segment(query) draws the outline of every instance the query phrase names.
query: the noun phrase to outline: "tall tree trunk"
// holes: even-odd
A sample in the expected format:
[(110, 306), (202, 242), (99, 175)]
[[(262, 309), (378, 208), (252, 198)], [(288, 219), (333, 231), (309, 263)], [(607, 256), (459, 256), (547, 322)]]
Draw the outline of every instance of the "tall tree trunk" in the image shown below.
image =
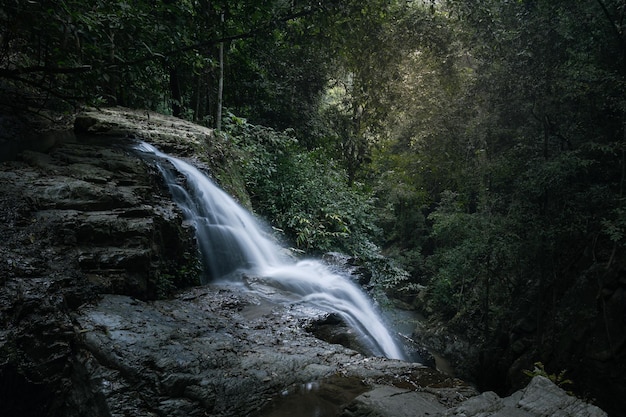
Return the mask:
[(172, 101), (172, 112), (173, 116), (177, 117), (181, 117), (182, 111), (181, 105), (182, 103), (182, 99), (179, 80), (178, 75), (178, 69), (174, 66), (170, 68), (169, 75), (170, 81), (170, 89)]
[[(223, 99), (224, 69), (224, 42), (220, 42), (219, 51), (219, 61), (220, 69), (219, 73), (218, 90), (217, 106), (216, 123), (216, 130), (220, 131), (221, 129), (222, 111)], [(222, 27), (224, 20), (224, 14), (223, 12), (221, 16)]]
[(195, 100), (194, 112), (193, 119), (194, 122), (199, 122), (201, 118), (200, 113), (200, 102), (202, 79), (202, 74), (198, 74), (196, 77)]

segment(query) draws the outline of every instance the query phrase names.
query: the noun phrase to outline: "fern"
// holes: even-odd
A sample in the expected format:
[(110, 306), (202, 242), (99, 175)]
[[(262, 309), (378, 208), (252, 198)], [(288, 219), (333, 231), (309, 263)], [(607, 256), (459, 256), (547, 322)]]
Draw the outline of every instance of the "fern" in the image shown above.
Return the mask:
[[(542, 362), (539, 361), (534, 363), (534, 368), (532, 371), (528, 370), (524, 370), (523, 373), (531, 378), (537, 376), (542, 376), (547, 378), (556, 385), (564, 389), (566, 386), (570, 386), (575, 385), (573, 381), (565, 376), (568, 370), (561, 370), (558, 374), (554, 373), (549, 373)], [(567, 391), (568, 394), (573, 395), (571, 391)]]

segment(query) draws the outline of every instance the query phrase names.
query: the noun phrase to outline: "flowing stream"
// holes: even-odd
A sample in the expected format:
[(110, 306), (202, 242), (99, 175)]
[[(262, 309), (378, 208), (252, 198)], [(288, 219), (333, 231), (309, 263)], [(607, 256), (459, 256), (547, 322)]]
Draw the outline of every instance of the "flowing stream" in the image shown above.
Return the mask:
[[(305, 302), (325, 311), (340, 315), (347, 324), (358, 333), (373, 355), (397, 359), (405, 358), (402, 350), (387, 329), (369, 297), (355, 284), (348, 277), (330, 270), (327, 266), (317, 260), (294, 261), (282, 255), (283, 249), (268, 238), (255, 218), (226, 193), (213, 183), (208, 176), (189, 163), (161, 152), (149, 144), (143, 143), (136, 146), (139, 151), (157, 156), (156, 162), (166, 181), (175, 201), (182, 209), (187, 220), (194, 225), (205, 271), (212, 280), (222, 279), (233, 280), (240, 272), (261, 277), (273, 286), (297, 295)], [(168, 161), (176, 170), (170, 169), (163, 161)]]

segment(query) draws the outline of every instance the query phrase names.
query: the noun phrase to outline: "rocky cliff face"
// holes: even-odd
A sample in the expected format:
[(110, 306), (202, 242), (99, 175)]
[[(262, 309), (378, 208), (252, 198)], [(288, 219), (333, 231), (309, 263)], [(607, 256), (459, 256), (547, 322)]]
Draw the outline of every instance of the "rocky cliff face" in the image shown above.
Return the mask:
[[(166, 274), (175, 274), (173, 267), (192, 270), (195, 256), (192, 240), (193, 232), (182, 224), (182, 215), (166, 195), (157, 173), (123, 148), (105, 144), (67, 143), (52, 149), (47, 153), (24, 151), (18, 161), (8, 162), (0, 166), (0, 179), (2, 186), (0, 208), (3, 221), (0, 227), (5, 245), (0, 250), (5, 261), (1, 268), (5, 280), (44, 277), (58, 277), (79, 276), (83, 283), (91, 285), (99, 292), (123, 293), (146, 299), (154, 298), (168, 289), (159, 286), (176, 284), (175, 280), (167, 284)], [(190, 284), (181, 276), (179, 284)]]
[(93, 396), (88, 379), (78, 381), (82, 374), (81, 363), (77, 358), (77, 334), (70, 313), (83, 304), (96, 300), (101, 293), (125, 294), (142, 299), (152, 299), (172, 291), (177, 286), (185, 286), (197, 281), (192, 231), (183, 225), (181, 213), (163, 192), (158, 175), (145, 164), (125, 150), (110, 143), (92, 144), (76, 142), (56, 146), (45, 153), (25, 151), (15, 160), (0, 164), (0, 259), (0, 296), (2, 300), (0, 304), (0, 396), (4, 415), (62, 415), (75, 405), (67, 397), (75, 397), (75, 402), (86, 401)]
[[(463, 382), (422, 365), (365, 356), (343, 346), (322, 341), (307, 331), (313, 321), (324, 320), (324, 313), (285, 302), (276, 289), (264, 288), (251, 294), (246, 288), (263, 285), (251, 278), (242, 286), (198, 286), (199, 274), (193, 234), (170, 199), (157, 173), (125, 146), (138, 137), (179, 156), (193, 156), (197, 151), (210, 149), (211, 131), (175, 119), (117, 109), (83, 114), (76, 119), (77, 139), (56, 144), (45, 151), (24, 150), (13, 160), (0, 163), (0, 403), (3, 416), (120, 416), (124, 415), (203, 416), (237, 416), (326, 415), (359, 416), (492, 415), (541, 416), (567, 406), (571, 416), (603, 416), (602, 411), (569, 396), (543, 378), (509, 399), (479, 393)], [(198, 163), (211, 163), (210, 156)]]

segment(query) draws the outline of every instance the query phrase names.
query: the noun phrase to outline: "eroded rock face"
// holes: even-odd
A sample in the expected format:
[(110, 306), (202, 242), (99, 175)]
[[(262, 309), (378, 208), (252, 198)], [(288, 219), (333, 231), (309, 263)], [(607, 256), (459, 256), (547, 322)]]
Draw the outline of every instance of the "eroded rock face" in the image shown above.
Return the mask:
[(192, 230), (183, 227), (182, 216), (159, 183), (159, 176), (139, 159), (122, 148), (76, 143), (62, 145), (45, 154), (27, 151), (22, 154), (21, 160), (3, 164), (0, 168), (0, 180), (2, 187), (0, 214), (4, 219), (0, 232), (4, 242), (0, 254), (5, 261), (0, 266), (4, 279), (80, 275), (85, 281), (98, 287), (97, 291), (127, 294), (145, 299), (154, 298), (166, 289), (158, 287), (165, 284), (164, 274), (170, 274), (173, 263), (182, 267), (195, 256)]
[(0, 164), (0, 380), (0, 400), (4, 415), (87, 415), (82, 411), (103, 408), (98, 389), (93, 390), (76, 347), (76, 329), (69, 313), (81, 305), (94, 301), (103, 293), (121, 293), (144, 299), (152, 299), (170, 292), (177, 285), (186, 286), (198, 276), (179, 272), (193, 270), (196, 260), (194, 255), (193, 232), (183, 225), (181, 214), (160, 187), (158, 175), (140, 160), (122, 148), (105, 144), (67, 143), (54, 148), (47, 153), (23, 151), (18, 159)]

